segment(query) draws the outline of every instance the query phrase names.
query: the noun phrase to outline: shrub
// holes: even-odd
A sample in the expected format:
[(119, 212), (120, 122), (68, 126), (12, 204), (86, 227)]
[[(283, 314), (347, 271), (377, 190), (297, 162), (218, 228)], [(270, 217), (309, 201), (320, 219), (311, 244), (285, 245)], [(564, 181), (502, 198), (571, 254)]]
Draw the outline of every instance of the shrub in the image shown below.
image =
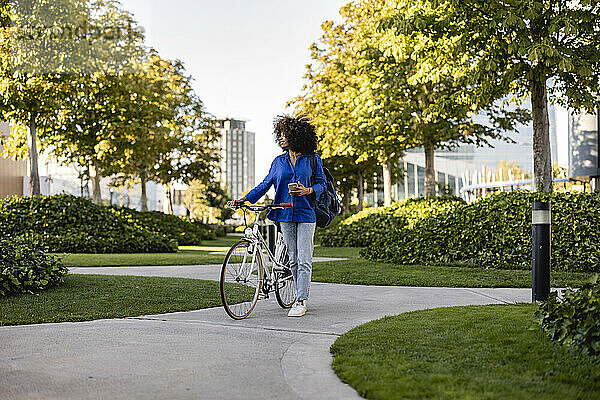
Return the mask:
[(36, 292), (58, 284), (62, 281), (62, 277), (67, 273), (67, 269), (56, 257), (46, 254), (37, 247), (33, 246), (10, 239), (0, 239), (0, 296), (29, 292)]
[(548, 301), (542, 303), (536, 314), (536, 320), (541, 326), (545, 333), (553, 340), (564, 345), (574, 347), (589, 355), (600, 356), (600, 286), (597, 274), (593, 281), (587, 284), (578, 290), (566, 290), (561, 300), (556, 291), (550, 294)]
[(438, 214), (465, 202), (458, 198), (436, 198), (412, 198), (395, 203), (388, 207), (368, 208), (341, 221), (337, 225), (320, 236), (320, 244), (324, 246), (339, 247), (364, 247), (387, 235), (388, 230), (412, 225), (418, 220), (424, 217)]
[(47, 251), (54, 252), (101, 253), (146, 252), (177, 252), (177, 242), (167, 237), (130, 223), (107, 207), (96, 205), (85, 199), (69, 195), (58, 195), (56, 196), (26, 197), (19, 198), (15, 197), (0, 201), (0, 234), (17, 238), (30, 243), (37, 243)]
[[(345, 220), (342, 215), (336, 217), (330, 225), (324, 228), (319, 228), (317, 227), (315, 231), (314, 242), (322, 246), (327, 246), (323, 243), (328, 243), (326, 238), (333, 232), (337, 230), (341, 222)], [(330, 247), (332, 245), (326, 244)]]
[(125, 219), (131, 224), (142, 227), (160, 235), (166, 236), (177, 241), (179, 245), (195, 245), (200, 244), (202, 240), (216, 239), (216, 234), (215, 230), (202, 223), (194, 221), (186, 217), (166, 214), (158, 211), (151, 211), (141, 212), (125, 207), (113, 207), (111, 210)]
[(417, 220), (414, 225), (396, 229), (361, 251), (362, 255), (369, 259), (404, 264), (469, 263), (481, 266), (509, 269), (527, 269), (531, 267), (531, 205), (533, 201), (552, 201), (552, 252), (551, 256), (553, 268), (569, 271), (593, 272), (600, 270), (600, 197), (592, 194), (564, 193), (547, 194), (524, 192), (505, 192), (490, 196), (469, 204), (459, 204), (444, 212)]

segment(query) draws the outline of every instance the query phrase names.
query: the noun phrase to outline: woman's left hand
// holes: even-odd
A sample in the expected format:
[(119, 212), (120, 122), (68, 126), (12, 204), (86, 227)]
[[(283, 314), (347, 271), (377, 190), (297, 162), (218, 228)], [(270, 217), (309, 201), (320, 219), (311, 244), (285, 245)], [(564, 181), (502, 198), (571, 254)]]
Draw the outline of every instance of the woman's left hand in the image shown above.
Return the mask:
[(295, 196), (304, 196), (308, 195), (313, 192), (313, 191), (312, 187), (305, 187), (299, 180), (297, 189), (289, 192), (291, 194)]

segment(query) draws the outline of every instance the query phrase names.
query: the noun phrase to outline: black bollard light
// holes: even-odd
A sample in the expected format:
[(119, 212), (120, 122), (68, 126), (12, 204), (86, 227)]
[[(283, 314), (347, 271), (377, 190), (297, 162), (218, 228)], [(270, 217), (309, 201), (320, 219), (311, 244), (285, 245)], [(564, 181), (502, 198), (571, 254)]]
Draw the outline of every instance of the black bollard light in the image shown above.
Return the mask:
[(549, 202), (533, 202), (532, 209), (532, 301), (546, 301), (550, 292), (550, 271), (551, 261), (550, 257), (551, 251), (551, 208)]

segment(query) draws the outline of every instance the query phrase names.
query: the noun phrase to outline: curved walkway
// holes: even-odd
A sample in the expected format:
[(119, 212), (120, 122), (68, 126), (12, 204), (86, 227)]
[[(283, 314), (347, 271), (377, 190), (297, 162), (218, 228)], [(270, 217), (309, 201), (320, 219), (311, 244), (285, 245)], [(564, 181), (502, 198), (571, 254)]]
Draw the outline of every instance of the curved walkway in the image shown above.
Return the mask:
[[(10, 399), (107, 399), (360, 399), (355, 391), (340, 381), (331, 369), (330, 345), (342, 334), (353, 327), (381, 317), (421, 309), (448, 306), (526, 302), (530, 301), (530, 289), (481, 289), (366, 286), (312, 283), (308, 314), (302, 318), (289, 318), (273, 299), (262, 300), (251, 317), (242, 321), (232, 321), (220, 307), (195, 311), (87, 322), (32, 325), (0, 328), (0, 397)], [(219, 266), (182, 266), (172, 267), (73, 268), (70, 272), (156, 276), (178, 276), (192, 278), (216, 279)]]

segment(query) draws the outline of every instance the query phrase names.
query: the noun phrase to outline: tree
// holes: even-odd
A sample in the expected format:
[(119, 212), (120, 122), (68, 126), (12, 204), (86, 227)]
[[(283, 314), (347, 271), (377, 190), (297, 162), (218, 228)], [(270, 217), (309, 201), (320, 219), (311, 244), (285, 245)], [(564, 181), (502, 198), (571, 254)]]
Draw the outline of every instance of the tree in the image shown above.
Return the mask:
[[(338, 26), (328, 23), (323, 24), (324, 35), (320, 41), (326, 46), (322, 50), (313, 44), (313, 57), (316, 66), (310, 66), (306, 76), (309, 82), (305, 88), (306, 93), (297, 100), (303, 110), (314, 116), (323, 132), (325, 147), (335, 155), (358, 155), (357, 161), (374, 158), (383, 163), (384, 195), (386, 205), (391, 204), (391, 191), (393, 164), (406, 149), (423, 146), (426, 157), (426, 196), (435, 196), (434, 149), (439, 148), (450, 148), (462, 143), (488, 144), (487, 138), (503, 138), (505, 131), (513, 130), (518, 122), (525, 122), (528, 115), (521, 110), (509, 112), (492, 103), (476, 103), (458, 95), (463, 88), (457, 80), (447, 77), (435, 82), (414, 82), (409, 79), (416, 71), (416, 65), (412, 58), (390, 51), (391, 43), (401, 43), (407, 50), (419, 47), (418, 40), (401, 34), (393, 36), (379, 28), (390, 12), (387, 1), (363, 1), (342, 7), (345, 24)], [(479, 110), (487, 115), (492, 124), (486, 125), (474, 123), (472, 113)]]
[(123, 136), (116, 121), (131, 119), (127, 112), (131, 110), (129, 104), (134, 94), (129, 86), (128, 74), (138, 73), (147, 51), (144, 47), (144, 35), (129, 12), (122, 10), (119, 2), (112, 0), (95, 0), (90, 2), (90, 15), (89, 24), (96, 32), (96, 37), (90, 40), (80, 69), (71, 81), (71, 89), (66, 98), (66, 103), (57, 113), (56, 128), (46, 139), (47, 145), (55, 156), (69, 164), (75, 163), (93, 172), (93, 200), (97, 205), (102, 203), (100, 187), (100, 178), (114, 172), (115, 162), (122, 154), (113, 148), (109, 152), (107, 143)]
[(39, 142), (43, 148), (51, 148), (54, 155), (68, 163), (75, 162), (94, 171), (94, 200), (100, 204), (99, 180), (102, 163), (95, 148), (103, 137), (114, 136), (115, 132), (109, 132), (110, 121), (125, 107), (114, 102), (120, 98), (114, 91), (119, 80), (117, 76), (138, 65), (141, 59), (143, 37), (130, 14), (119, 9), (119, 2), (112, 0), (97, 0), (89, 1), (62, 0), (54, 1), (17, 2), (10, 10), (11, 22), (10, 34), (4, 37), (0, 58), (2, 62), (3, 78), (1, 107), (5, 118), (29, 126), (29, 152), (32, 195), (39, 195), (39, 175), (37, 169), (37, 147)]
[(378, 165), (372, 162), (369, 166), (367, 162), (357, 163), (355, 158), (346, 156), (334, 156), (323, 159), (324, 166), (328, 168), (335, 180), (334, 183), (336, 190), (341, 196), (342, 213), (347, 216), (350, 212), (350, 202), (352, 195), (352, 190), (356, 188), (358, 197), (358, 211), (362, 210), (364, 201), (364, 176), (371, 176), (378, 169)]
[(76, 41), (61, 40), (60, 33), (66, 30), (74, 31), (82, 20), (86, 19), (89, 14), (88, 2), (81, 0), (39, 0), (35, 2), (2, 2), (0, 12), (3, 16), (0, 39), (0, 111), (2, 118), (18, 125), (25, 125), (29, 128), (28, 143), (28, 152), (30, 163), (30, 190), (32, 195), (40, 195), (40, 184), (38, 168), (38, 139), (52, 129), (51, 120), (52, 114), (64, 104), (64, 94), (68, 92), (68, 84), (79, 54)]
[(191, 86), (187, 86), (188, 105), (181, 104), (180, 111), (177, 119), (172, 125), (171, 137), (174, 139), (172, 151), (161, 154), (154, 175), (156, 181), (165, 185), (167, 189), (168, 212), (172, 214), (171, 182), (177, 182), (189, 184), (193, 181), (210, 186), (213, 179), (217, 174), (219, 155), (214, 145), (218, 140), (218, 133), (214, 126), (212, 117), (204, 111), (202, 103), (193, 92)]
[(192, 179), (198, 179), (205, 182), (211, 179), (216, 168), (217, 156), (214, 144), (217, 134), (210, 117), (203, 109), (202, 103), (191, 88), (191, 77), (185, 75), (185, 69), (180, 61), (163, 60), (156, 52), (151, 52), (140, 74), (131, 74), (127, 76), (132, 93), (129, 106), (128, 118), (116, 122), (114, 126), (126, 134), (106, 143), (106, 149), (121, 148), (122, 156), (116, 164), (119, 172), (118, 180), (138, 180), (141, 184), (141, 210), (147, 209), (146, 183), (151, 179), (167, 185), (174, 181), (188, 182)]
[(547, 192), (552, 191), (552, 176), (547, 105), (549, 97), (570, 107), (591, 112), (597, 106), (600, 81), (600, 3), (594, 0), (492, 0), (483, 2), (476, 0), (399, 0), (394, 2), (389, 18), (382, 24), (384, 30), (419, 40), (420, 46), (411, 50), (397, 41), (390, 51), (400, 57), (409, 57), (417, 61), (417, 70), (410, 79), (419, 82), (437, 82), (450, 76), (465, 88), (457, 95), (468, 99), (475, 104), (489, 102), (511, 94), (518, 98), (531, 95), (533, 124), (534, 183), (535, 189)]
[(223, 222), (228, 219), (234, 214), (233, 210), (226, 208), (227, 201), (231, 199), (219, 182), (204, 182), (197, 180), (190, 181), (190, 183), (184, 195), (184, 203), (186, 207), (190, 212), (192, 217), (198, 219), (210, 222), (215, 218)]
[(371, 169), (374, 162), (383, 165), (387, 200), (391, 201), (391, 173), (392, 160), (397, 159), (406, 147), (403, 132), (396, 129), (397, 125), (385, 123), (393, 118), (382, 111), (365, 90), (369, 87), (368, 76), (362, 71), (365, 61), (359, 51), (367, 42), (367, 29), (360, 29), (359, 22), (364, 21), (353, 6), (349, 4), (340, 10), (345, 19), (344, 23), (340, 25), (327, 21), (322, 24), (323, 34), (319, 42), (311, 46), (312, 64), (307, 66), (306, 81), (302, 94), (293, 101), (298, 110), (309, 115), (314, 123), (321, 138), (320, 147), (324, 158), (335, 157), (337, 163), (343, 160), (347, 165), (346, 170), (355, 169), (360, 209), (363, 201), (363, 177), (372, 173)]
[[(435, 150), (439, 148), (452, 148), (462, 144), (489, 145), (488, 139), (507, 139), (506, 133), (515, 130), (517, 123), (525, 123), (528, 119), (528, 113), (523, 110), (508, 111), (496, 104), (470, 104), (458, 103), (454, 97), (455, 93), (461, 90), (451, 78), (434, 83), (412, 83), (407, 79), (415, 70), (414, 62), (410, 59), (398, 59), (384, 54), (387, 47), (372, 49), (368, 57), (371, 62), (370, 70), (377, 72), (372, 74), (372, 95), (382, 107), (390, 109), (389, 113), (396, 112), (394, 120), (399, 129), (404, 129), (405, 147), (423, 147), (425, 154), (425, 196), (436, 196), (434, 157)], [(479, 113), (487, 116), (488, 124), (474, 123), (472, 110), (479, 108)]]
[(102, 176), (107, 176), (118, 171), (114, 168), (123, 156), (124, 133), (120, 128), (120, 120), (132, 120), (130, 113), (131, 108), (129, 103), (132, 93), (128, 84), (128, 80), (116, 74), (93, 73), (73, 80), (71, 87), (72, 96), (67, 96), (68, 104), (58, 112), (55, 124), (56, 128), (44, 138), (44, 143), (58, 160), (62, 160), (66, 164), (76, 164), (94, 173), (90, 177), (92, 181), (92, 199), (97, 204), (101, 204), (100, 180)]

